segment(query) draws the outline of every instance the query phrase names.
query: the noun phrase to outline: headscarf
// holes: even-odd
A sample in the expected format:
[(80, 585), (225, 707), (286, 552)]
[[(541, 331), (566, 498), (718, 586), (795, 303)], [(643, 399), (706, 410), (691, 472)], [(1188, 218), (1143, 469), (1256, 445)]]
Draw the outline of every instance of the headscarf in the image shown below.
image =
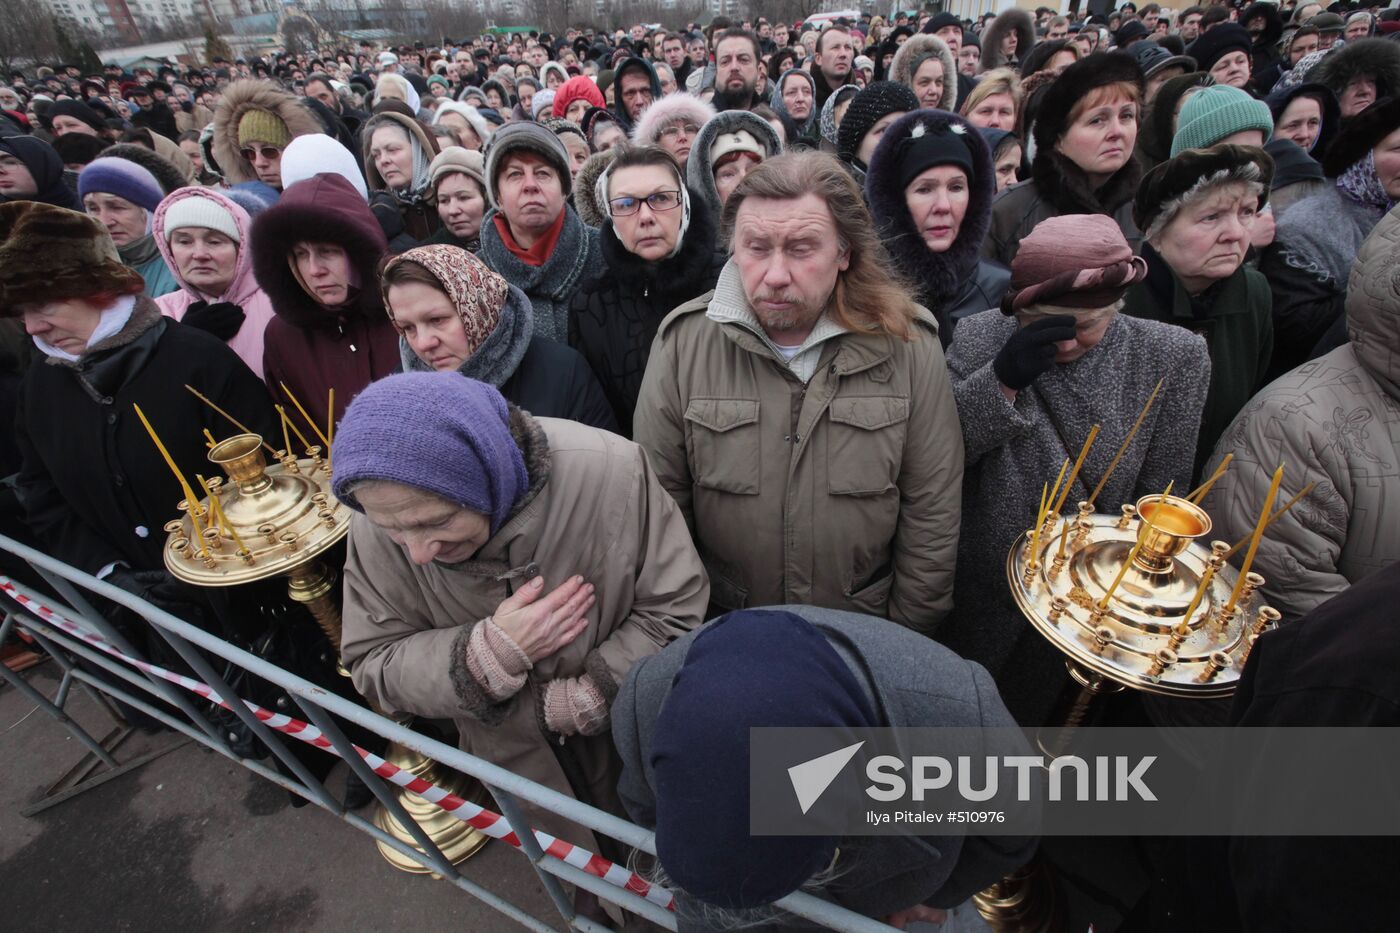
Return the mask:
[(810, 137), (821, 116), (820, 109), (817, 104), (815, 80), (811, 74), (801, 69), (793, 68), (784, 72), (775, 83), (770, 99), (770, 106), (779, 113), (797, 122), (795, 117), (789, 112), (782, 98), (782, 89), (786, 80), (792, 75), (799, 75), (810, 84), (813, 92), (812, 110), (804, 121), (797, 125), (797, 137)]
[(29, 200), (82, 212), (83, 208), (77, 196), (63, 180), (64, 168), (61, 158), (51, 145), (39, 139), (29, 136), (0, 137), (0, 152), (8, 153), (23, 162), (36, 183), (36, 193), (29, 195), (0, 196), (0, 202)]
[[(683, 246), (691, 219), (691, 204), (689, 192), (679, 169), (673, 167), (679, 192), (682, 215), (676, 243), (665, 258), (670, 259), (679, 254)], [(608, 186), (614, 165), (610, 163), (599, 176), (595, 186), (595, 194), (596, 202), (604, 214), (608, 216)]]
[(1366, 155), (1348, 168), (1337, 179), (1336, 184), (1344, 196), (1359, 204), (1388, 212), (1397, 202), (1389, 196), (1379, 178), (1374, 159), (1374, 148), (1367, 151)]
[(839, 87), (830, 95), (821, 109), (819, 120), (820, 133), (822, 140), (835, 150), (838, 144), (838, 135), (839, 127), (835, 119), (835, 110), (840, 103), (858, 94), (861, 88), (855, 85), (847, 84)]

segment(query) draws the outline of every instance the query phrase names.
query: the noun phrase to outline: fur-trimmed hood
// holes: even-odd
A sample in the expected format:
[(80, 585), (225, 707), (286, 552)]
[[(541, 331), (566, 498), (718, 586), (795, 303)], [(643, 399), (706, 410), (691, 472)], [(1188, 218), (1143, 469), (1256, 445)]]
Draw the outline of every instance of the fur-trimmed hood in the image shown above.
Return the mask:
[(1376, 82), (1377, 99), (1400, 94), (1400, 46), (1388, 39), (1364, 38), (1349, 42), (1326, 55), (1307, 76), (1307, 81), (1327, 86), (1339, 99), (1352, 79), (1364, 75), (1373, 76)]
[(710, 163), (710, 153), (717, 137), (721, 134), (743, 130), (754, 136), (767, 150), (767, 158), (772, 158), (783, 150), (776, 132), (767, 121), (747, 110), (722, 111), (708, 121), (701, 129), (687, 161), (686, 176), (688, 187), (703, 196), (713, 216), (718, 217), (722, 216), (722, 208)]
[(151, 173), (159, 184), (164, 194), (168, 195), (192, 183), (181, 174), (179, 169), (173, 162), (148, 148), (137, 143), (121, 143), (109, 147), (100, 152), (103, 157), (121, 158), (139, 165)]
[(1400, 126), (1400, 97), (1382, 97), (1359, 113), (1346, 120), (1321, 160), (1327, 178), (1337, 178), (1353, 165), (1364, 158), (1380, 141)]
[(918, 34), (911, 37), (899, 48), (890, 64), (889, 80), (904, 84), (912, 89), (916, 61), (920, 62), (930, 54), (937, 55), (944, 67), (944, 80), (943, 95), (940, 110), (955, 111), (958, 87), (958, 72), (951, 52), (943, 41), (936, 36), (925, 34)]
[(635, 145), (655, 145), (659, 141), (661, 129), (674, 120), (687, 117), (702, 128), (717, 113), (712, 105), (689, 93), (680, 92), (658, 98), (642, 112), (632, 130), (630, 137)]
[(1264, 30), (1254, 42), (1254, 50), (1259, 51), (1267, 51), (1276, 53), (1276, 47), (1283, 33), (1283, 20), (1276, 4), (1269, 2), (1256, 2), (1245, 8), (1237, 20), (1240, 25), (1247, 28), (1249, 22), (1259, 16), (1265, 20)]
[(580, 169), (574, 185), (573, 199), (576, 213), (585, 225), (594, 228), (601, 228), (608, 218), (606, 213), (596, 200), (596, 182), (606, 168), (611, 165), (617, 154), (616, 148), (591, 155)]
[[(340, 175), (320, 174), (287, 188), (277, 204), (261, 213), (252, 224), (253, 269), (258, 284), (272, 300), (275, 312), (290, 324), (303, 328), (333, 325), (338, 316), (376, 318), (384, 315), (380, 291), (376, 284), (377, 266), (389, 247), (380, 225), (360, 194)], [(309, 240), (333, 243), (345, 249), (352, 268), (360, 279), (359, 289), (348, 304), (335, 310), (320, 305), (305, 291), (292, 270), (290, 256), (295, 243)]]
[[(982, 35), (981, 40), (982, 53), (979, 73), (1008, 65), (1012, 61), (1018, 62), (1025, 57), (1035, 42), (1034, 20), (1030, 12), (1014, 7), (1000, 13)], [(1001, 53), (1001, 42), (1004, 36), (1013, 31), (1017, 34), (1018, 40), (1014, 58), (1009, 59)]]
[[(864, 190), (875, 224), (896, 267), (911, 277), (920, 289), (921, 302), (945, 323), (938, 311), (961, 294), (980, 261), (980, 249), (989, 229), (996, 182), (990, 150), (981, 134), (960, 116), (940, 111), (921, 110), (901, 117), (886, 130), (871, 159)], [(910, 214), (898, 176), (898, 163), (902, 149), (918, 127), (937, 133), (952, 127), (962, 127), (962, 138), (971, 154), (973, 173), (969, 180), (969, 203), (956, 239), (947, 251), (935, 254), (928, 249)]]
[(259, 180), (252, 164), (241, 155), (238, 137), (238, 126), (243, 116), (251, 110), (269, 111), (283, 121), (292, 137), (324, 132), (320, 121), (300, 100), (268, 80), (247, 79), (232, 83), (225, 89), (215, 111), (214, 124), (213, 151), (221, 172), (230, 185)]

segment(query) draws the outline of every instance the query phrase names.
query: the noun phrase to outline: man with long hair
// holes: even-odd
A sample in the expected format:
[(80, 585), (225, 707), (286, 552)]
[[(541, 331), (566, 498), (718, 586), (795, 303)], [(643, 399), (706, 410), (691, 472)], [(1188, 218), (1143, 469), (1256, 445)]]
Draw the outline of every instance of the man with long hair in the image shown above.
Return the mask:
[(725, 204), (722, 231), (733, 250), (712, 294), (681, 306), (662, 323), (644, 375), (634, 428), (658, 475), (685, 515), (711, 577), (713, 612), (781, 603), (803, 604), (875, 614), (927, 632), (949, 611), (959, 524), (963, 450), (959, 425), (933, 317), (909, 298), (910, 290), (892, 270), (859, 190), (839, 162), (827, 153), (801, 152), (770, 158), (744, 178)]

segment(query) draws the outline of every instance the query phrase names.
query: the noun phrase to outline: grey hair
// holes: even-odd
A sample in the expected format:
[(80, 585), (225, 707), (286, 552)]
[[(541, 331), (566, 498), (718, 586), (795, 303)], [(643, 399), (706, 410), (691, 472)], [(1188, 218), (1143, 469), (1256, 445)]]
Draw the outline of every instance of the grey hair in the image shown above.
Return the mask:
[[(714, 905), (692, 896), (677, 900), (677, 911), (701, 928), (729, 933), (769, 926), (780, 927), (792, 925), (795, 918), (785, 910), (773, 904), (752, 908), (731, 909)], [(797, 890), (820, 897), (831, 884), (851, 869), (850, 859), (842, 860), (842, 849), (838, 847), (831, 863), (808, 878)], [(672, 881), (659, 860), (634, 849), (628, 867), (652, 884), (675, 892), (684, 890)], [(638, 855), (648, 859), (650, 864), (643, 866), (638, 865)]]
[(1209, 175), (1199, 178), (1190, 188), (1163, 203), (1159, 211), (1143, 235), (1146, 240), (1154, 243), (1163, 231), (1180, 212), (1191, 204), (1209, 195), (1217, 188), (1231, 184), (1243, 184), (1249, 193), (1257, 197), (1265, 191), (1259, 166), (1252, 160), (1233, 167), (1219, 170)]

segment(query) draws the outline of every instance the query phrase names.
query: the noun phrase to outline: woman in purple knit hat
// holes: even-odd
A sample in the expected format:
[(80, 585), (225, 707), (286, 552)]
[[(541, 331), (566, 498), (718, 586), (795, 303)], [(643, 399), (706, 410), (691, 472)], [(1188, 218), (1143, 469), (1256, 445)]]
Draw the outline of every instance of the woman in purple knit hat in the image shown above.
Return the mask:
[[(346, 571), (342, 655), (359, 691), (384, 710), (455, 720), (464, 750), (606, 810), (622, 814), (609, 730), (609, 707), (630, 666), (702, 623), (710, 587), (682, 516), (651, 470), (640, 447), (611, 433), (570, 421), (534, 417), (507, 403), (496, 388), (453, 372), (396, 374), (369, 385), (351, 404), (333, 440), (334, 491), (341, 500), (360, 512), (351, 525)], [(550, 813), (526, 808), (534, 827), (617, 858), (585, 829)]]

